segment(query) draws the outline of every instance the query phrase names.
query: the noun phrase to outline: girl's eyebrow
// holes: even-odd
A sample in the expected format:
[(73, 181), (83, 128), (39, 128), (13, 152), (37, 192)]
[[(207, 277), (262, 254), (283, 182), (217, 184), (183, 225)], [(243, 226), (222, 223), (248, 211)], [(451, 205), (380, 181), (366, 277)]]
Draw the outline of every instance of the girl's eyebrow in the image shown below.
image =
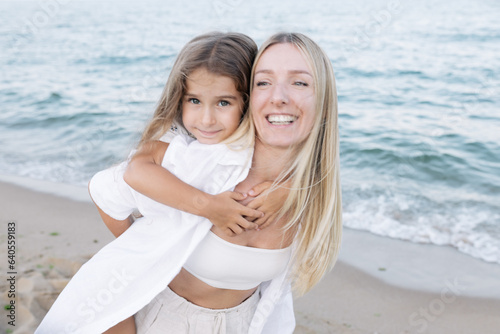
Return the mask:
[[(305, 70), (289, 70), (288, 72), (292, 74), (305, 74), (310, 76), (313, 77), (311, 73), (309, 71)], [(260, 74), (258, 73), (270, 74), (274, 73), (274, 71), (267, 69), (263, 69), (255, 72), (255, 75)]]
[(224, 95), (220, 96), (216, 96), (216, 98), (221, 99), (230, 99), (237, 100), (237, 97), (233, 95)]
[[(228, 99), (237, 100), (237, 97), (233, 95), (219, 95), (221, 96), (216, 96), (213, 98), (222, 99)], [(190, 92), (186, 93), (185, 92), (184, 96), (189, 97), (198, 97), (198, 95), (194, 93), (188, 93)]]

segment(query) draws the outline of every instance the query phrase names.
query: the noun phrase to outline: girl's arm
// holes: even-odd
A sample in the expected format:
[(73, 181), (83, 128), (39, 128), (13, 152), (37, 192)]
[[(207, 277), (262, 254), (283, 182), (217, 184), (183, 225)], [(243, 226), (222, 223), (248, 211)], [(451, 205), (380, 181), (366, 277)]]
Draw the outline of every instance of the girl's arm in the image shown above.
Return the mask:
[(118, 237), (130, 227), (132, 223), (132, 219), (131, 216), (123, 220), (119, 220), (115, 219), (108, 215), (103, 211), (96, 205), (97, 208), (100, 215), (102, 219), (105, 224), (115, 237)]
[(246, 195), (234, 192), (226, 192), (216, 195), (207, 194), (183, 182), (161, 165), (168, 144), (160, 141), (152, 141), (141, 148), (130, 161), (124, 174), (124, 179), (133, 189), (158, 202), (179, 210), (207, 218), (216, 226), (220, 228), (229, 236), (242, 233), (244, 229), (253, 229), (257, 227), (255, 223), (247, 221), (244, 216), (254, 219), (262, 216), (261, 212), (247, 207), (237, 202), (247, 197)]
[(88, 185), (89, 194), (107, 228), (117, 237), (123, 233), (132, 224), (132, 219), (131, 215), (136, 207), (136, 204), (131, 192), (130, 188), (123, 180), (124, 165), (122, 164), (99, 172), (92, 177)]

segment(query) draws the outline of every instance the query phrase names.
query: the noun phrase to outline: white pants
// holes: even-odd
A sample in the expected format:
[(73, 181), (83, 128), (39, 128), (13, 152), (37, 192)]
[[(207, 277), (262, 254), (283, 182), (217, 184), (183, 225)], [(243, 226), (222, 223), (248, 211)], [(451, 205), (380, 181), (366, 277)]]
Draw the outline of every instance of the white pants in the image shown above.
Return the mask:
[(147, 305), (135, 315), (135, 319), (137, 330), (137, 334), (161, 334), (165, 333), (182, 334), (226, 334), (224, 333), (232, 334), (247, 333), (258, 303), (260, 298), (260, 287), (247, 299), (241, 304), (231, 308), (225, 309), (210, 309), (201, 307), (193, 304), (176, 294), (168, 287), (157, 296)]

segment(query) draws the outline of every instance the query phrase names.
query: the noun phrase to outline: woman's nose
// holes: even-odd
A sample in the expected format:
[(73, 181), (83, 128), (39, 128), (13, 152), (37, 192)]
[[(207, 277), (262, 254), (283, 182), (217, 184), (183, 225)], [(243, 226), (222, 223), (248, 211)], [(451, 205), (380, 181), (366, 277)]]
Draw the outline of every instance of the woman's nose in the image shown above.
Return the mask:
[(288, 103), (288, 93), (286, 88), (284, 84), (274, 84), (273, 89), (271, 97), (271, 103), (277, 106), (283, 105)]

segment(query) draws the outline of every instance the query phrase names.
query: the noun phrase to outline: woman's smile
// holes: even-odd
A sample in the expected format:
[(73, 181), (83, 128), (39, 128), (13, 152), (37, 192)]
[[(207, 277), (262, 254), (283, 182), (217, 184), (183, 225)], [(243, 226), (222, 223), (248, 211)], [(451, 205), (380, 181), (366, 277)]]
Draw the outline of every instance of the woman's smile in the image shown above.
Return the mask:
[(277, 126), (290, 125), (296, 121), (298, 117), (298, 116), (291, 115), (287, 114), (271, 114), (266, 117), (266, 118), (271, 125)]

